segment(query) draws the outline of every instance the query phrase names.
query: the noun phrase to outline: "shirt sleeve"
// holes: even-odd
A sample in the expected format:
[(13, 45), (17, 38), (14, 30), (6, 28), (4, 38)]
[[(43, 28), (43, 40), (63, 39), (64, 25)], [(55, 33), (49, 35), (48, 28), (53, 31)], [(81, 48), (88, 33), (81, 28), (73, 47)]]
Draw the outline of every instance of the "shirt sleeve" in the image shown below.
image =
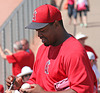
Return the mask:
[(93, 93), (94, 82), (95, 80), (94, 81), (95, 77), (94, 79), (94, 74), (91, 67), (87, 56), (85, 52), (84, 54), (79, 53), (75, 53), (77, 54), (73, 54), (73, 56), (71, 56), (67, 59), (68, 63), (66, 66), (67, 69), (68, 67), (68, 76), (70, 88), (71, 88), (79, 93)]
[(24, 60), (28, 58), (29, 58), (30, 54), (29, 53), (25, 51), (20, 51), (22, 52), (18, 52), (11, 55), (7, 55), (6, 57), (9, 63), (22, 62), (23, 60), (24, 58)]
[(11, 63), (15, 63), (16, 61), (16, 57), (15, 59), (14, 55), (7, 55), (6, 57), (8, 62)]

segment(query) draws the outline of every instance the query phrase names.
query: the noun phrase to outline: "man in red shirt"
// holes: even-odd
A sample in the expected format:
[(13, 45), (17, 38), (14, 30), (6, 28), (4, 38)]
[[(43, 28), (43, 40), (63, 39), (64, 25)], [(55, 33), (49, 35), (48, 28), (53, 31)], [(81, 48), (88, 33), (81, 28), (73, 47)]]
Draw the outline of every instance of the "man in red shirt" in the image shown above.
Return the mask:
[(31, 67), (32, 70), (33, 68), (34, 60), (34, 56), (31, 56), (31, 54), (23, 50), (22, 47), (21, 43), (17, 41), (17, 42), (14, 43), (14, 49), (16, 53), (13, 53), (11, 52), (7, 49), (5, 49), (5, 53), (6, 52), (10, 55), (6, 55), (3, 51), (0, 45), (0, 51), (1, 57), (5, 59), (10, 63), (12, 63), (12, 73), (14, 76), (18, 75), (21, 71), (22, 67), (27, 66)]
[[(37, 33), (38, 31), (38, 36), (39, 36), (43, 43), (38, 50), (35, 63), (34, 62), (33, 72), (28, 82), (32, 87), (31, 89), (21, 89), (21, 93), (25, 93), (23, 92), (30, 93), (55, 93), (53, 92), (60, 93), (93, 93), (94, 89), (97, 85), (97, 81), (94, 73), (92, 69), (87, 55), (86, 52), (83, 47), (74, 37), (67, 33), (65, 29), (64, 28), (60, 11), (55, 7), (51, 5), (47, 4), (45, 4), (35, 9), (33, 15), (32, 23), (30, 24), (26, 28), (32, 29), (36, 29)], [(70, 89), (69, 87), (67, 90), (63, 90), (67, 88), (66, 87), (60, 91), (56, 91), (54, 84), (66, 78), (68, 78), (69, 84)], [(9, 87), (14, 77), (12, 76), (10, 76), (6, 79), (7, 83), (8, 87)], [(22, 83), (23, 82), (19, 82), (18, 83), (17, 78), (15, 82), (16, 87), (20, 87)]]

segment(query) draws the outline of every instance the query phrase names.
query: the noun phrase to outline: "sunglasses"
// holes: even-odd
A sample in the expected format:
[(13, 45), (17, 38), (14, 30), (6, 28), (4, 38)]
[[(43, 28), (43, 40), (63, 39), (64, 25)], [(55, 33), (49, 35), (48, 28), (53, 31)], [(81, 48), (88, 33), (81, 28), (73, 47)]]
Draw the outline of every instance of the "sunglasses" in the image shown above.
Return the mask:
[(32, 75), (30, 74), (26, 74), (28, 75), (24, 75), (23, 77), (27, 77)]

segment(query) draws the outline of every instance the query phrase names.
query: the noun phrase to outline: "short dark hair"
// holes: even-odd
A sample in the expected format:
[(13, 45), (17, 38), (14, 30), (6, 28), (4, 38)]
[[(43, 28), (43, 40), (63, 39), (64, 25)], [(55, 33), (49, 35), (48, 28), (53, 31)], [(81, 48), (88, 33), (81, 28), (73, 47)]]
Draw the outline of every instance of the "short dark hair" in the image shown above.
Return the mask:
[(64, 28), (63, 21), (61, 19), (59, 22), (62, 27)]

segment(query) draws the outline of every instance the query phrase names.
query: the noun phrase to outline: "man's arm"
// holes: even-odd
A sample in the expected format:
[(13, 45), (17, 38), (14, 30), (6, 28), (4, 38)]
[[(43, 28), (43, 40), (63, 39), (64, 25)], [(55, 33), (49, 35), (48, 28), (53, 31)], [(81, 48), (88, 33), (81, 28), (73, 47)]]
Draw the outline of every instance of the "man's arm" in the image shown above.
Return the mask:
[(1, 44), (0, 47), (0, 54), (3, 59), (6, 59), (6, 56), (1, 47)]
[(5, 49), (5, 53), (6, 52), (10, 55), (14, 54), (8, 49)]
[(20, 92), (22, 93), (26, 92), (27, 93), (78, 93), (72, 89), (65, 90), (53, 92), (45, 91), (42, 87), (37, 84), (32, 84), (31, 87), (33, 88), (29, 89), (20, 89)]

